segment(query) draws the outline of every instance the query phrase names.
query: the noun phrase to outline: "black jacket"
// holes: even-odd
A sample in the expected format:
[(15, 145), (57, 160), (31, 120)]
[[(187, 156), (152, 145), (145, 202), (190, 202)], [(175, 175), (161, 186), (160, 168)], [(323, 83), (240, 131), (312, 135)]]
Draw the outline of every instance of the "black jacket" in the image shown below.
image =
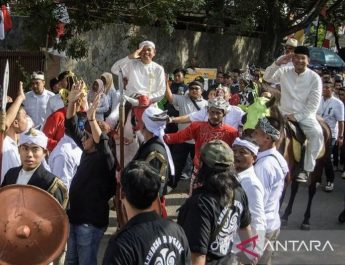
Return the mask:
[(161, 179), (161, 183), (160, 195), (166, 194), (166, 189), (169, 177), (170, 177), (170, 171), (168, 157), (164, 145), (158, 137), (154, 136), (146, 142), (141, 145), (133, 159), (134, 160), (141, 160), (148, 161), (150, 165), (154, 168), (160, 173)]
[[(55, 175), (54, 175), (44, 168), (43, 164), (41, 164), (36, 170), (33, 174), (28, 183), (28, 185), (30, 185), (35, 186), (44, 190), (48, 192), (48, 190), (53, 183), (56, 177)], [(19, 174), (19, 173), (22, 168), (22, 166), (18, 167), (12, 168), (5, 174), (3, 184), (2, 182), (2, 187), (13, 184), (16, 184)], [(57, 189), (52, 195), (60, 202), (60, 205), (64, 200), (63, 192), (61, 189)]]

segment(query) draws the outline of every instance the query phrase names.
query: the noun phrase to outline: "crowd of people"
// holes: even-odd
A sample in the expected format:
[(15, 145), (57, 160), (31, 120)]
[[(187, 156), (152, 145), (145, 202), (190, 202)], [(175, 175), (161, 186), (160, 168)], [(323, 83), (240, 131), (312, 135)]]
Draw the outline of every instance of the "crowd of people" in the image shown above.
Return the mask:
[[(308, 68), (309, 52), (307, 47), (297, 45), (296, 40), (288, 39), (285, 53), (264, 71), (260, 69), (233, 70), (228, 72), (218, 71), (216, 80), (209, 80), (199, 77), (185, 85), (184, 76), (194, 68), (176, 68), (170, 81), (163, 68), (152, 60), (156, 54), (155, 44), (150, 41), (140, 42), (138, 50), (113, 64), (111, 72), (105, 72), (88, 87), (83, 80), (70, 71), (65, 71), (50, 81), (50, 91), (46, 88), (44, 72), (34, 72), (31, 77), (31, 91), (24, 93), (22, 83), (19, 83), (18, 96), (6, 106), (6, 135), (3, 142), (1, 186), (13, 184), (34, 185), (52, 194), (67, 211), (70, 227), (66, 251), (54, 264), (96, 265), (100, 242), (109, 223), (109, 200), (117, 194), (125, 211), (126, 224), (110, 239), (103, 261), (104, 265), (117, 264), (272, 264), (272, 249), (267, 248), (267, 242), (277, 240), (281, 226), (279, 212), (280, 202), (289, 172), (288, 163), (278, 149), (283, 123), (291, 122), (299, 125), (307, 138), (303, 164), (294, 181), (305, 183), (314, 169), (316, 161), (325, 143), (317, 116), (322, 117), (330, 128), (332, 141), (327, 148), (325, 166), (326, 184), (323, 189), (330, 193), (334, 188), (334, 172), (343, 165), (341, 177), (345, 178), (344, 112), (345, 90), (343, 75), (326, 71), (318, 72)], [(124, 117), (133, 122), (133, 130), (138, 136), (140, 146), (130, 163), (123, 169), (117, 159), (116, 142), (119, 132), (120, 101), (124, 100)], [(170, 221), (166, 208), (165, 195), (175, 189), (181, 180), (190, 180), (189, 197), (178, 211), (177, 223)], [(272, 116), (267, 103), (275, 99), (282, 116)], [(115, 88), (112, 75), (117, 75), (120, 84)], [(245, 247), (249, 252), (237, 247), (242, 242), (249, 242)]]

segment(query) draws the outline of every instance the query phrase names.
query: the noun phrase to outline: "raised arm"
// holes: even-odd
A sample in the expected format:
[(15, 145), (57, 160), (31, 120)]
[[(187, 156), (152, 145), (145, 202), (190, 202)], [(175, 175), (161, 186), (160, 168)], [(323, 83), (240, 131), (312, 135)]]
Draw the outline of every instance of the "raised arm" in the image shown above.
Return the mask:
[(286, 64), (291, 61), (293, 54), (288, 54), (290, 55), (285, 55), (281, 57), (271, 65), (270, 66), (266, 68), (263, 78), (266, 81), (270, 83), (279, 83), (280, 81), (280, 75), (275, 73), (279, 70), (280, 66)]
[(23, 90), (23, 84), (20, 80), (19, 85), (18, 95), (17, 97), (10, 107), (6, 112), (6, 116), (5, 123), (6, 129), (9, 128), (15, 119), (20, 108), (20, 107), (25, 99), (25, 94)]
[(170, 104), (173, 104), (173, 95), (171, 91), (168, 78), (165, 79), (167, 79), (166, 82), (166, 88), (165, 95), (167, 99)]
[(97, 108), (99, 104), (101, 95), (99, 93), (95, 98), (88, 111), (87, 112), (87, 118), (90, 125), (93, 139), (95, 143), (99, 143), (100, 141), (100, 137), (102, 133), (101, 129), (99, 126), (95, 117)]
[(111, 68), (111, 72), (116, 75), (119, 75), (121, 69), (125, 67), (125, 65), (129, 63), (131, 59), (136, 59), (140, 58), (139, 52), (140, 53), (142, 49), (142, 48), (138, 49), (136, 51), (122, 59), (119, 60), (115, 62)]
[(78, 81), (72, 88), (68, 96), (68, 103), (66, 115), (66, 119), (69, 119), (75, 116), (76, 115), (77, 107), (77, 102), (81, 97), (82, 95), (83, 81)]

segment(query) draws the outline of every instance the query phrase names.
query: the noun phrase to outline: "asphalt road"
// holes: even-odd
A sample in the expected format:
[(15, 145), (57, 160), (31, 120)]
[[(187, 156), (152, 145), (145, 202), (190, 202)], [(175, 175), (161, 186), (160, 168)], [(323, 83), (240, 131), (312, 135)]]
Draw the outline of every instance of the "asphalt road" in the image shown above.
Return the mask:
[[(328, 193), (322, 191), (324, 184), (321, 184), (317, 189), (313, 202), (310, 221), (310, 231), (301, 231), (300, 227), (307, 204), (308, 194), (308, 189), (307, 185), (300, 185), (293, 209), (286, 226), (282, 226), (280, 235), (277, 243), (271, 246), (277, 251), (273, 259), (273, 264), (345, 264), (345, 244), (343, 243), (345, 239), (345, 225), (339, 224), (337, 220), (339, 214), (344, 208), (345, 180), (341, 179), (339, 172), (336, 172), (335, 187), (334, 192)], [(187, 197), (188, 183), (185, 181), (179, 183), (177, 190), (167, 196), (168, 214), (170, 218), (176, 219), (176, 210), (184, 201)], [(114, 211), (110, 211), (110, 225), (103, 238), (98, 256), (99, 264), (101, 264), (107, 242), (112, 234), (116, 231), (116, 215)], [(282, 211), (285, 210), (290, 194), (290, 189), (289, 187), (282, 206)]]

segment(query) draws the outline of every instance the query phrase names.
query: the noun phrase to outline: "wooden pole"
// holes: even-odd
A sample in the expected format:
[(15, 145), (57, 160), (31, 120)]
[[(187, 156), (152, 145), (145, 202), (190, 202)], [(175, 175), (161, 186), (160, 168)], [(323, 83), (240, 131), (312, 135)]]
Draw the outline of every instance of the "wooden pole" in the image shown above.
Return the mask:
[(115, 201), (115, 207), (117, 215), (117, 220), (118, 230), (119, 230), (127, 223), (128, 217), (127, 219), (127, 214), (123, 204), (122, 205), (121, 196), (121, 188), (120, 177), (124, 169), (124, 128), (125, 112), (124, 99), (123, 92), (124, 88), (122, 83), (123, 77), (122, 71), (120, 68), (119, 83), (120, 96), (119, 117), (119, 122), (120, 144), (120, 170), (118, 173), (116, 190)]

